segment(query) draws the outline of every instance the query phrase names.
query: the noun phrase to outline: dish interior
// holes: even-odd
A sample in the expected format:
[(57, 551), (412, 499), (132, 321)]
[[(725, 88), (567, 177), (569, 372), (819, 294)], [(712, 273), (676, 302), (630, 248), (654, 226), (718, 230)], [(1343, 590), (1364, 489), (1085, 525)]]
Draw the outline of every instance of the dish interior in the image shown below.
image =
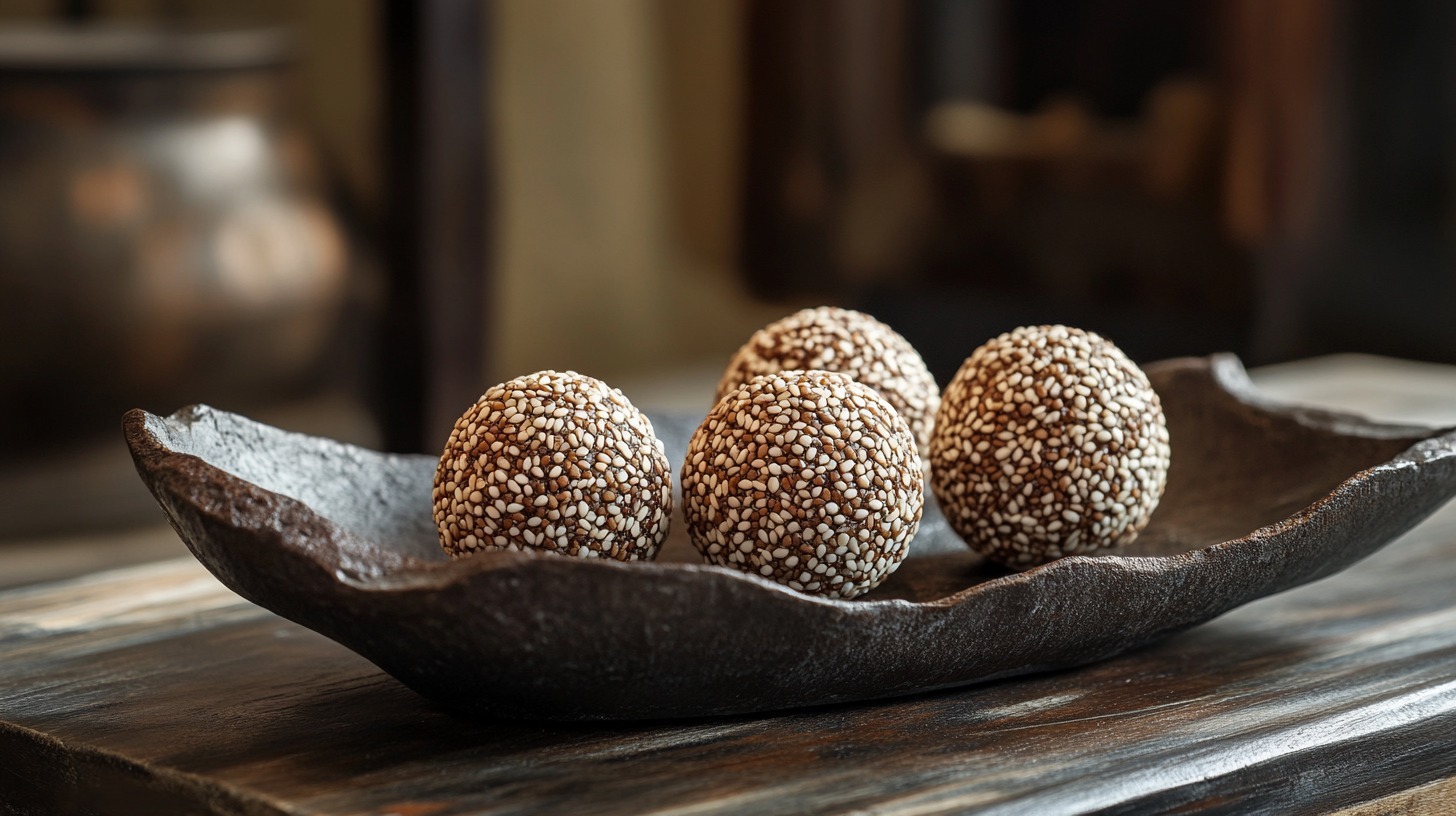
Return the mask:
[[(1163, 377), (1151, 369), (1165, 401), (1174, 453), (1166, 491), (1149, 524), (1134, 543), (1115, 552), (1122, 556), (1168, 556), (1193, 551), (1239, 537), (1282, 520), (1321, 499), (1351, 475), (1390, 460), (1432, 432), (1424, 429), (1377, 426), (1333, 414), (1263, 411), (1234, 399), (1224, 389), (1170, 388), (1176, 369)], [(191, 421), (150, 419), (147, 428), (172, 450), (193, 455), (248, 482), (300, 502), (344, 533), (338, 537), (340, 566), (356, 583), (391, 582), (403, 572), (449, 569), (448, 558), (438, 544), (431, 514), (430, 492), (436, 461), (433, 456), (383, 454), (285, 432), (202, 409)], [(926, 512), (908, 559), (881, 586), (849, 604), (897, 599), (915, 602), (936, 602), (1011, 572), (970, 551), (950, 529), (927, 492)], [(677, 474), (697, 417), (660, 414), (651, 417)], [(666, 564), (701, 564), (683, 528), (679, 495), (672, 528), (657, 561)], [(1240, 370), (1226, 386), (1235, 391), (1248, 388)], [(474, 557), (514, 557), (518, 555), (489, 553)]]

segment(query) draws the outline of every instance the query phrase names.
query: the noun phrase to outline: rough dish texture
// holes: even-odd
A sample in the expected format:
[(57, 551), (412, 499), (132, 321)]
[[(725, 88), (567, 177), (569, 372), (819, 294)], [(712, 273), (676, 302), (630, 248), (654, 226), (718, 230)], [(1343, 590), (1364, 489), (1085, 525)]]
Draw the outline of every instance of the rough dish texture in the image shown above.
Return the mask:
[(454, 558), (488, 550), (537, 550), (578, 557), (607, 557), (625, 561), (653, 559), (670, 526), (672, 512), (672, 488), (667, 459), (649, 421), (618, 389), (574, 372), (543, 371), (505, 382), (488, 390), (455, 423), (436, 470), (431, 501), (442, 547)]
[[(1408, 529), (1456, 494), (1456, 432), (1373, 424), (1345, 415), (1269, 406), (1253, 394), (1235, 358), (1174, 360), (1148, 368), (1179, 450), (1163, 501), (1144, 533), (1119, 555), (1070, 557), (1018, 574), (994, 567), (966, 548), (930, 506), (902, 567), (867, 600), (837, 601), (805, 596), (756, 576), (713, 566), (662, 560), (696, 558), (684, 534), (672, 533), (658, 562), (632, 564), (501, 551), (450, 562), (437, 544), (427, 507), (435, 457), (385, 455), (271, 428), (201, 406), (164, 418), (134, 410), (126, 419), (126, 435), (139, 472), (190, 549), (221, 581), (239, 594), (348, 646), (415, 690), (458, 712), (521, 718), (622, 719), (734, 714), (900, 695), (1096, 661), (1207, 620), (1244, 603), (1340, 571)], [(653, 417), (671, 461), (679, 461), (696, 419)]]
[(717, 389), (717, 401), (756, 376), (790, 370), (820, 369), (845, 373), (877, 390), (907, 420), (923, 457), (928, 447), (932, 427), (940, 399), (940, 390), (919, 353), (906, 339), (885, 324), (864, 313), (833, 307), (803, 309), (756, 332), (730, 361)]
[(1143, 372), (1112, 343), (1096, 334), (1059, 325), (1022, 327), (993, 339), (972, 352), (945, 391), (930, 448), (933, 489), (949, 521), (972, 548), (998, 562), (1021, 569), (1072, 554), (1088, 554), (1129, 544), (1148, 522), (1164, 490), (1170, 461), (1169, 437), (1160, 400)]
[(922, 467), (910, 429), (899, 413), (873, 389), (843, 374), (823, 371), (790, 371), (756, 377), (719, 401), (691, 438), (681, 476), (687, 530), (694, 544), (709, 562), (759, 574), (797, 591), (833, 598), (854, 598), (874, 588), (899, 567), (921, 519), (924, 489)]

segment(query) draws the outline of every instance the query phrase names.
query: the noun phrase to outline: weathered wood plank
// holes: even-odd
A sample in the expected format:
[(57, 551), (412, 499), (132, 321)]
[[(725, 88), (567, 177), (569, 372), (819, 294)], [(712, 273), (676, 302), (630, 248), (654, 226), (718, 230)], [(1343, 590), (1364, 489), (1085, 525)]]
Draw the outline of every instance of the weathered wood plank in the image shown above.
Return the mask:
[(1456, 811), (1456, 778), (1449, 778), (1396, 793), (1340, 810), (1332, 816), (1440, 816)]
[[(1456, 515), (1450, 509), (1368, 561), (1332, 579), (1255, 604), (1150, 649), (1083, 669), (890, 703), (838, 707), (774, 717), (608, 726), (456, 721), (339, 646), (235, 598), (191, 561), (169, 562), (0, 595), (0, 729), (11, 747), (31, 731), (61, 747), (31, 752), (31, 776), (62, 761), (83, 767), (90, 752), (127, 760), (148, 792), (191, 796), (210, 809), (293, 807), (305, 812), (772, 812), (867, 809), (896, 813), (939, 813), (981, 808), (1047, 813), (1207, 805), (1218, 808), (1342, 807), (1452, 775), (1456, 762)], [(71, 777), (69, 795), (84, 796), (89, 772)], [(0, 796), (26, 790), (0, 784)]]

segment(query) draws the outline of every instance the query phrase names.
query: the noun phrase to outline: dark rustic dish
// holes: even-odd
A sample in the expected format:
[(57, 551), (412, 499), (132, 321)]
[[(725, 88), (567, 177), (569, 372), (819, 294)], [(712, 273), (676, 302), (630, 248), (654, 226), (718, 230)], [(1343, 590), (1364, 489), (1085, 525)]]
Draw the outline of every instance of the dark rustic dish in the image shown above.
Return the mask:
[[(206, 407), (186, 408), (167, 419), (136, 410), (125, 417), (126, 436), (139, 472), (188, 547), (223, 583), (246, 598), (345, 644), (415, 690), (459, 712), (520, 718), (619, 719), (733, 714), (899, 695), (1095, 661), (1197, 624), (1252, 600), (1337, 572), (1408, 529), (1456, 494), (1456, 431), (1378, 424), (1352, 416), (1269, 404), (1254, 393), (1236, 358), (1163, 361), (1147, 369), (1167, 411), (1174, 453), (1168, 489), (1150, 524), (1135, 544), (1115, 556), (1071, 557), (1019, 574), (989, 565), (959, 542), (932, 507), (901, 571), (862, 601), (832, 601), (803, 596), (752, 575), (694, 563), (679, 520), (658, 564), (633, 564), (504, 552), (448, 562), (438, 546), (429, 510), (434, 457), (387, 455), (282, 431)], [(696, 418), (653, 417), (672, 458), (679, 458)]]

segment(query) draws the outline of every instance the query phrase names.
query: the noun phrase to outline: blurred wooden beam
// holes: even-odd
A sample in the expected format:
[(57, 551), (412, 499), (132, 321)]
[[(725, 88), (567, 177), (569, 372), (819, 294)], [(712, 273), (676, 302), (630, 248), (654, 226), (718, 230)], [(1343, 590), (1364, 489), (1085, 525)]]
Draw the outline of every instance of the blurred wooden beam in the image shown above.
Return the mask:
[(494, 179), (488, 155), (487, 53), (490, 4), (481, 0), (383, 0), (385, 220), (388, 296), (382, 328), (377, 390), (385, 447), (397, 451), (436, 451), (443, 445), (454, 420), (482, 391), (486, 354), (486, 295), (491, 277), (492, 211), (488, 192)]

